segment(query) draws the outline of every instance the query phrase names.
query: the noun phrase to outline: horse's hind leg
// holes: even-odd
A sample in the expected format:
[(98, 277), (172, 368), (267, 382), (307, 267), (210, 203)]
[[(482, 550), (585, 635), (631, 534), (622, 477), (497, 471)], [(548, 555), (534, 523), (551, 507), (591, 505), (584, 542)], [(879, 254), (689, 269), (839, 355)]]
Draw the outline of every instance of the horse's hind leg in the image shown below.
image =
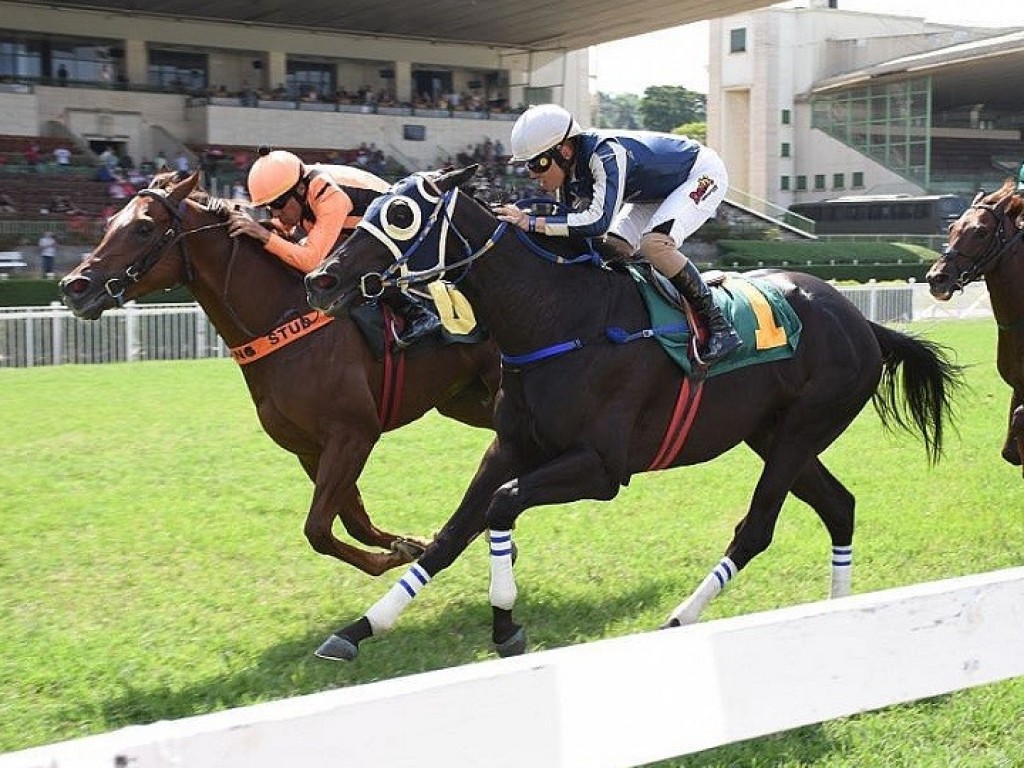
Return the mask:
[(754, 492), (747, 514), (736, 527), (733, 539), (724, 556), (693, 593), (674, 610), (664, 626), (676, 626), (696, 622), (702, 610), (752, 559), (770, 545), (779, 513), (787, 494), (799, 484), (801, 498), (815, 498), (814, 507), (829, 529), (835, 546), (848, 547), (833, 558), (835, 562), (843, 562), (852, 536), (853, 516), (853, 498), (817, 461), (816, 456), (848, 425), (852, 418), (837, 422), (835, 418), (823, 418), (821, 408), (803, 408), (800, 412), (791, 414), (770, 433), (763, 433), (747, 441), (766, 462)]

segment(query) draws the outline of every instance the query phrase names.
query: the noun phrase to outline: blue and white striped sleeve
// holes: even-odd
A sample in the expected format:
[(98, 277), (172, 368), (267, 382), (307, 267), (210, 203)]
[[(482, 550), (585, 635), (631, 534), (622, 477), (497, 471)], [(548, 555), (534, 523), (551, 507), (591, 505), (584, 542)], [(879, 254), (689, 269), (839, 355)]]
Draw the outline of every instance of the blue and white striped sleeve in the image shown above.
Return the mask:
[(590, 158), (589, 169), (594, 181), (590, 205), (584, 212), (572, 213), (546, 221), (545, 228), (546, 234), (557, 236), (592, 237), (602, 236), (610, 229), (613, 219), (623, 202), (627, 169), (627, 153), (622, 145), (614, 141), (601, 144)]

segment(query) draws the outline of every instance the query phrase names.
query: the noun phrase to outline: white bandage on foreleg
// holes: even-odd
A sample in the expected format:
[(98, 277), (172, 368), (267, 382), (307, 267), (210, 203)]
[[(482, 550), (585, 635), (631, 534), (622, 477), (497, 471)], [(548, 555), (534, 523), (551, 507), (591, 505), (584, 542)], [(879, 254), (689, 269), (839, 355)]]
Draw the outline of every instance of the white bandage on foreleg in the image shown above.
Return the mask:
[(512, 554), (513, 549), (511, 531), (489, 530), (491, 573), (489, 594), (491, 606), (510, 611), (514, 606), (518, 594), (513, 571)]
[(654, 266), (664, 276), (670, 278), (676, 275), (686, 266), (687, 258), (679, 251), (675, 242), (671, 236), (658, 232), (649, 232), (640, 239), (638, 250), (640, 257)]
[(830, 598), (844, 597), (851, 594), (852, 570), (852, 548), (852, 544), (845, 546), (832, 546), (831, 575), (831, 583)]
[(701, 612), (706, 606), (736, 575), (738, 570), (729, 557), (723, 557), (711, 572), (691, 595), (672, 612), (669, 620), (674, 620), (683, 625), (695, 623), (698, 619)]
[(422, 588), (429, 582), (431, 577), (418, 563), (414, 563), (400, 580), (376, 603), (365, 614), (375, 635), (382, 634), (390, 629), (400, 614)]

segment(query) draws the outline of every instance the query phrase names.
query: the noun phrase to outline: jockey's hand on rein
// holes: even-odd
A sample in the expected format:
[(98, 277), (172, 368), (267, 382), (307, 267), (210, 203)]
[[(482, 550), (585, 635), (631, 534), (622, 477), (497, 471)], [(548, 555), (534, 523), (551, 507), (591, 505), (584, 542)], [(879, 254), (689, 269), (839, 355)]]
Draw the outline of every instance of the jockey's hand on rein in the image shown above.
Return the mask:
[(528, 212), (514, 205), (507, 204), (495, 207), (493, 212), (499, 220), (512, 224), (526, 231), (529, 225), (529, 216)]
[(232, 237), (237, 237), (240, 235), (245, 235), (265, 244), (269, 239), (270, 233), (267, 229), (245, 212), (236, 210), (231, 212), (228, 227), (228, 234)]

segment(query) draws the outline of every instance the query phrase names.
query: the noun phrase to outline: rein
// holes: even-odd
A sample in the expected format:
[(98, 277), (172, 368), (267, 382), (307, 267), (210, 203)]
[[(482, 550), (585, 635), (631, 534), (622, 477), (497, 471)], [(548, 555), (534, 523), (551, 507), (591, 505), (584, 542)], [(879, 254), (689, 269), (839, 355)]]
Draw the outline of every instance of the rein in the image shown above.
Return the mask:
[[(358, 225), (387, 247), (394, 259), (394, 263), (381, 272), (372, 272), (362, 275), (359, 282), (361, 295), (368, 300), (376, 300), (389, 288), (399, 289), (417, 287), (445, 277), (450, 271), (469, 266), (493, 248), (509, 229), (509, 222), (499, 222), (482, 245), (475, 249), (454, 221), (454, 213), (458, 198), (459, 187), (453, 187), (442, 194), (429, 179), (423, 178), (423, 182), (431, 185), (435, 194), (430, 196), (421, 188), (423, 197), (436, 199), (433, 209), (414, 240), (404, 251), (383, 231), (365, 218)], [(519, 228), (512, 226), (512, 231), (531, 253), (549, 262), (561, 264), (602, 263), (600, 255), (591, 247), (586, 253), (567, 258), (543, 248)], [(513, 356), (501, 355), (503, 365), (516, 367), (544, 360), (577, 350), (584, 346), (582, 339), (576, 338), (522, 355)], [(438, 260), (435, 266), (422, 270), (411, 271), (407, 267), (409, 262), (438, 224), (442, 227), (438, 245)], [(461, 257), (450, 264), (446, 257), (447, 239), (445, 235), (449, 230), (457, 237), (461, 245)]]
[(137, 198), (145, 197), (160, 203), (171, 217), (171, 223), (156, 242), (136, 261), (124, 268), (121, 273), (107, 280), (103, 288), (117, 303), (118, 307), (124, 306), (124, 295), (131, 284), (136, 283), (155, 266), (166, 249), (175, 245), (179, 247), (186, 273), (186, 282), (192, 282), (193, 270), (185, 238), (191, 235), (221, 227), (226, 227), (228, 222), (219, 222), (190, 229), (182, 229), (187, 206), (184, 198), (175, 207), (165, 189), (147, 189), (140, 190), (136, 195)]

